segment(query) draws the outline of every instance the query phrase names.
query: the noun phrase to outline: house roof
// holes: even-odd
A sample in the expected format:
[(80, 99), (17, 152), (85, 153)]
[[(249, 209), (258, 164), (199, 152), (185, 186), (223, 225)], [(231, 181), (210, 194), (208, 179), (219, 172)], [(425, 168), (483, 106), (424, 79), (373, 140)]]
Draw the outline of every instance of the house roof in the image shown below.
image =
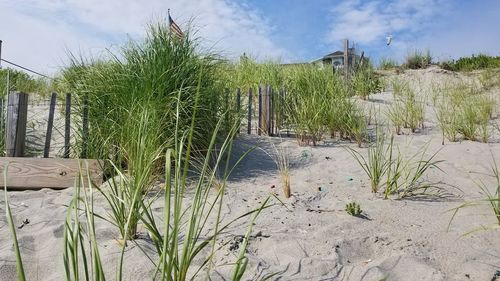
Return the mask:
[(336, 51), (334, 52), (326, 55), (322, 58), (328, 58), (340, 56), (343, 56), (343, 52), (341, 51)]

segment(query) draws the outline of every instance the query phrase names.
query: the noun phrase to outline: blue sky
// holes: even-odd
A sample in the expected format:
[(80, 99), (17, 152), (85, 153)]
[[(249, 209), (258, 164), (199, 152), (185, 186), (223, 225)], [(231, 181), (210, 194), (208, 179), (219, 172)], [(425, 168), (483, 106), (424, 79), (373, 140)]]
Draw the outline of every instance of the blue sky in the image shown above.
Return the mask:
[[(153, 19), (164, 18), (169, 7), (174, 18), (183, 28), (190, 20), (195, 25), (204, 47), (215, 50), (230, 58), (236, 58), (244, 51), (259, 59), (279, 59), (284, 62), (299, 62), (310, 61), (341, 48), (343, 38), (347, 38), (376, 62), (382, 57), (391, 58), (401, 61), (412, 49), (429, 50), (436, 60), (440, 60), (480, 53), (500, 56), (500, 0), (329, 0), (246, 0), (242, 1), (218, 0), (155, 0), (143, 1), (121, 0), (0, 0), (0, 40), (4, 40), (2, 57), (46, 73), (54, 73), (67, 62), (67, 50), (88, 55), (101, 55), (108, 48), (113, 48), (131, 38), (141, 38), (146, 24)], [(385, 37), (389, 34), (393, 36), (393, 43), (388, 47), (385, 43)]]

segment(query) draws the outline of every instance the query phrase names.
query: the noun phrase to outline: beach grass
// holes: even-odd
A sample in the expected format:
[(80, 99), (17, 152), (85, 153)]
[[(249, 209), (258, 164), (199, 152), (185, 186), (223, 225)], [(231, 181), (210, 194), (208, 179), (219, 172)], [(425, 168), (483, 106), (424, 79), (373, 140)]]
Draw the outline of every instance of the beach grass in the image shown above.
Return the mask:
[(404, 65), (406, 68), (413, 69), (420, 69), (425, 68), (431, 64), (432, 62), (432, 57), (430, 51), (428, 50), (424, 52), (420, 50), (415, 50), (410, 52), (409, 52), (406, 57)]
[[(449, 230), (453, 221), (457, 215), (459, 211), (465, 208), (473, 207), (478, 206), (487, 206), (493, 215), (495, 219), (495, 223), (491, 225), (483, 225), (479, 227), (472, 229), (463, 235), (468, 235), (475, 232), (480, 231), (487, 230), (491, 230), (500, 228), (500, 170), (495, 159), (495, 157), (492, 152), (491, 174), (486, 175), (494, 179), (494, 182), (493, 186), (488, 186), (483, 179), (474, 180), (474, 182), (483, 197), (484, 198), (464, 203), (455, 208), (451, 209), (452, 215), (449, 222), (448, 226), (448, 230)], [(483, 173), (481, 176), (485, 176)]]
[(385, 136), (381, 131), (377, 132), (377, 133), (375, 142), (368, 147), (368, 156), (366, 157), (362, 154), (354, 149), (348, 148), (349, 152), (361, 167), (370, 180), (371, 191), (374, 193), (378, 192), (382, 182), (382, 179), (386, 173), (389, 166), (389, 163), (385, 153), (386, 149)]
[(488, 142), (491, 134), (491, 130), (490, 121), (493, 117), (496, 106), (496, 101), (490, 94), (484, 93), (476, 86), (462, 81), (458, 83), (447, 85), (440, 89), (434, 98), (434, 105), (437, 119), (443, 135), (443, 145), (445, 136), (450, 141), (457, 141), (461, 137), (466, 140)]

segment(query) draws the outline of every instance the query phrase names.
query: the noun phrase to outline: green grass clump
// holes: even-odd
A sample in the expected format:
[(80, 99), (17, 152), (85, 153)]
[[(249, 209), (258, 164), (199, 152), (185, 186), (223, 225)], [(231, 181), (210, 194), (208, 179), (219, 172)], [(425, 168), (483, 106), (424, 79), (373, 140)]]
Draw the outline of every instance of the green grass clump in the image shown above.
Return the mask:
[(357, 143), (358, 147), (362, 147), (362, 145), (367, 135), (367, 131), (368, 125), (365, 116), (361, 110), (354, 108), (352, 111), (347, 113), (347, 118), (346, 122), (349, 134), (352, 139)]
[(398, 63), (394, 60), (389, 58), (381, 58), (379, 62), (379, 66), (378, 68), (382, 70), (390, 70), (395, 69), (398, 67)]
[[(220, 60), (214, 54), (202, 54), (197, 51), (197, 41), (190, 39), (189, 33), (181, 40), (170, 37), (168, 24), (161, 22), (149, 25), (145, 39), (138, 41), (132, 41), (121, 47), (117, 53), (109, 53), (107, 57), (86, 59), (73, 57), (71, 66), (63, 71), (62, 78), (65, 85), (77, 95), (75, 110), (81, 115), (87, 103), (90, 128), (87, 141), (82, 131), (77, 134), (76, 154), (80, 155), (82, 151), (86, 152), (83, 156), (91, 158), (108, 159), (125, 159), (116, 148), (122, 141), (122, 137), (128, 132), (124, 121), (129, 117), (129, 112), (138, 104), (146, 105), (154, 114), (149, 118), (157, 118), (153, 122), (159, 125), (159, 137), (161, 143), (170, 143), (175, 136), (176, 131), (175, 126), (178, 117), (179, 131), (189, 127), (192, 114), (195, 110), (199, 111), (196, 117), (194, 143), (197, 147), (201, 148), (207, 145), (207, 140), (218, 120), (226, 110), (223, 106), (225, 102), (224, 84), (219, 79)], [(197, 105), (194, 98), (197, 91), (201, 93)], [(178, 105), (181, 109), (177, 117), (176, 109)]]
[(7, 181), (8, 165), (5, 165), (3, 174), (4, 180), (4, 195), (5, 211), (5, 215), (7, 220), (7, 224), (13, 238), (13, 245), (16, 257), (15, 256), (16, 264), (16, 268), (18, 279), (20, 281), (25, 281), (26, 279), (19, 245), (17, 239), (16, 228), (13, 221), (12, 214), (9, 203), (7, 188)]
[(413, 69), (420, 69), (425, 68), (430, 65), (432, 61), (432, 58), (429, 50), (424, 53), (419, 50), (415, 50), (407, 55), (404, 65), (406, 68)]
[(275, 152), (273, 155), (271, 155), (276, 164), (278, 168), (279, 177), (281, 182), (283, 193), (285, 198), (289, 198), (291, 195), (290, 169), (289, 157), (289, 153), (287, 147), (282, 144), (277, 146), (273, 144)]
[(425, 111), (425, 103), (422, 97), (418, 97), (415, 91), (411, 88), (407, 82), (396, 79), (391, 81), (393, 92), (393, 96), (394, 100), (387, 113), (387, 114), (395, 129), (396, 134), (402, 134), (402, 128), (409, 128), (411, 132), (415, 132), (420, 128), (424, 129)]
[(34, 77), (22, 71), (10, 68), (0, 69), (0, 96), (5, 97), (9, 91), (20, 91), (26, 93), (36, 93), (42, 96), (48, 95), (53, 83), (47, 79), (42, 77)]
[(86, 280), (106, 280), (105, 276), (104, 269), (100, 254), (96, 235), (95, 222), (95, 218), (98, 217), (94, 212), (94, 192), (93, 188), (85, 188), (92, 186), (89, 175), (85, 175), (85, 171), (89, 171), (84, 162), (84, 167), (80, 167), (80, 174), (75, 180), (75, 193), (69, 205), (64, 227), (63, 238), (64, 245), (63, 252), (63, 262), (65, 270), (66, 280), (79, 280), (84, 278)]
[[(425, 146), (409, 157), (405, 157), (399, 150), (395, 151), (394, 142), (394, 137), (391, 137), (390, 141), (386, 142), (384, 134), (377, 132), (376, 141), (368, 149), (368, 157), (353, 149), (348, 150), (370, 179), (371, 189), (372, 193), (377, 193), (383, 189), (384, 198), (388, 199), (395, 193), (399, 199), (415, 196), (440, 196), (442, 193), (442, 188), (436, 184), (426, 181), (424, 177), (427, 172), (431, 169), (439, 169), (440, 160), (434, 160), (437, 152), (429, 157), (427, 155), (427, 146)], [(387, 179), (383, 181), (384, 176)]]
[(384, 134), (378, 133), (376, 137), (375, 143), (374, 143), (368, 147), (368, 157), (366, 158), (359, 152), (353, 149), (348, 150), (355, 159), (358, 164), (362, 167), (364, 171), (370, 179), (371, 190), (374, 194), (378, 192), (381, 184), (383, 176), (385, 175), (388, 168), (389, 163), (386, 154), (387, 147), (386, 147)]
[[(110, 219), (118, 228), (122, 237), (121, 238), (135, 239), (137, 230), (137, 226), (141, 218), (141, 210), (144, 197), (152, 187), (155, 180), (160, 172), (161, 164), (164, 148), (166, 144), (162, 143), (160, 138), (161, 134), (160, 130), (161, 126), (157, 123), (158, 119), (153, 115), (157, 113), (148, 106), (137, 105), (129, 112), (129, 116), (124, 122), (124, 126), (126, 134), (121, 137), (119, 146), (120, 154), (125, 158), (122, 162), (127, 163), (126, 168), (122, 169), (115, 166), (115, 174), (119, 175), (119, 181), (112, 177), (109, 188), (100, 190), (108, 202), (112, 210)], [(115, 165), (111, 162), (111, 166)]]
[(326, 129), (326, 126), (330, 112), (328, 110), (331, 105), (327, 101), (332, 98), (337, 94), (337, 90), (341, 82), (339, 77), (333, 74), (331, 70), (327, 69), (319, 69), (312, 65), (305, 65), (287, 69), (287, 89), (288, 93), (286, 102), (287, 106), (286, 113), (291, 120), (300, 145), (306, 145), (310, 144), (315, 145), (321, 140)]
[(479, 77), (479, 80), (483, 89), (485, 90), (489, 90), (496, 87), (500, 87), (500, 69), (493, 69), (489, 68), (482, 71)]
[(368, 99), (370, 94), (380, 92), (382, 88), (380, 79), (376, 75), (372, 66), (371, 65), (367, 65), (361, 67), (356, 70), (353, 76), (352, 80), (352, 84), (355, 92), (360, 98), (364, 100)]
[(480, 192), (484, 197), (484, 199), (464, 203), (457, 207), (452, 209), (453, 213), (449, 223), (448, 228), (449, 229), (453, 220), (460, 210), (466, 207), (469, 207), (481, 205), (485, 205), (489, 207), (493, 214), (496, 220), (496, 224), (489, 226), (482, 226), (467, 233), (466, 234), (481, 230), (495, 229), (500, 228), (500, 172), (493, 154), (492, 155), (492, 163), (491, 167), (492, 173), (488, 176), (491, 176), (494, 180), (494, 185), (490, 187), (481, 179), (475, 182)]
[(457, 60), (446, 61), (441, 63), (440, 66), (444, 69), (454, 71), (470, 71), (475, 70), (492, 68), (496, 68), (500, 67), (500, 56), (491, 56), (483, 54), (473, 55), (469, 57), (462, 57)]
[(395, 129), (395, 133), (398, 135), (402, 134), (402, 128), (404, 128), (406, 124), (406, 120), (407, 112), (405, 109), (405, 103), (398, 101), (394, 101), (392, 105), (389, 108), (387, 115), (392, 124)]
[(349, 215), (354, 216), (359, 216), (361, 215), (363, 211), (358, 203), (354, 202), (350, 202), (346, 204), (345, 210)]
[(489, 124), (496, 107), (496, 100), (490, 95), (482, 93), (478, 88), (463, 82), (447, 86), (438, 93), (434, 99), (434, 105), (438, 122), (441, 128), (443, 136), (443, 145), (445, 137), (450, 141), (457, 141), (461, 137), (467, 140), (475, 140), (483, 142), (488, 142), (491, 132)]

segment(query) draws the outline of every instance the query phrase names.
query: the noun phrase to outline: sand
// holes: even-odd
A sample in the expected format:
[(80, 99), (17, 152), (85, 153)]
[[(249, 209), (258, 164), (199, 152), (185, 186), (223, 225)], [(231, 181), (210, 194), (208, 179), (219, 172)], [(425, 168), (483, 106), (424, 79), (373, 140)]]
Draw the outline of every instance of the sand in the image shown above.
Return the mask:
[[(240, 135), (236, 141), (235, 158), (249, 148), (255, 146), (260, 147), (243, 160), (231, 177), (227, 187), (225, 206), (223, 216), (227, 220), (256, 207), (273, 191), (286, 205), (277, 205), (267, 209), (258, 217), (248, 249), (249, 264), (244, 280), (258, 280), (270, 273), (280, 272), (270, 280), (382, 280), (491, 280), (500, 266), (500, 229), (467, 233), (481, 226), (494, 225), (496, 220), (491, 209), (484, 205), (462, 209), (448, 228), (452, 214), (451, 210), (466, 202), (483, 198), (474, 182), (481, 179), (493, 190), (494, 180), (483, 174), (490, 173), (492, 153), (500, 164), (500, 136), (494, 134), (489, 143), (465, 141), (441, 144), (441, 134), (429, 105), (427, 109), (426, 129), (419, 133), (395, 136), (396, 143), (408, 156), (428, 143), (428, 155), (440, 150), (435, 159), (444, 160), (439, 167), (443, 170), (433, 169), (425, 177), (431, 182), (441, 182), (446, 194), (444, 198), (430, 197), (411, 198), (403, 200), (383, 200), (382, 196), (371, 193), (368, 178), (346, 149), (350, 147), (366, 154), (366, 148), (358, 149), (354, 143), (330, 139), (315, 147), (299, 147), (294, 139)], [(64, 269), (62, 261), (63, 226), (68, 204), (73, 194), (73, 188), (60, 191), (45, 189), (34, 191), (8, 192), (14, 220), (18, 226), (27, 218), (31, 222), (17, 231), (28, 280), (64, 280)], [(248, 218), (230, 228), (218, 242), (222, 247), (215, 259), (217, 267), (212, 276), (212, 280), (229, 280), (232, 267), (225, 264), (235, 261), (239, 251), (234, 247), (245, 233)], [(113, 279), (120, 247), (116, 240), (119, 236), (115, 227), (103, 221), (97, 220), (98, 240), (108, 279)], [(4, 192), (0, 190), (0, 280), (12, 280), (16, 278), (13, 248), (5, 217)], [(132, 244), (126, 249), (125, 280), (149, 280), (153, 266), (138, 247)], [(277, 166), (268, 154), (273, 152), (272, 144), (281, 143), (287, 147), (290, 156), (292, 197), (284, 200), (280, 187)], [(431, 85), (430, 80), (453, 79), (456, 75), (432, 69), (406, 72), (406, 76), (425, 82), (420, 85)], [(366, 104), (385, 110), (391, 99), (390, 91), (372, 96)], [(346, 202), (357, 201), (364, 211), (364, 218), (350, 216), (344, 210)], [(137, 242), (150, 252), (154, 251), (148, 239), (139, 238)], [(104, 212), (104, 199), (96, 198), (97, 211)], [(158, 201), (153, 208), (161, 213), (162, 204)], [(147, 235), (141, 227), (141, 238)]]

